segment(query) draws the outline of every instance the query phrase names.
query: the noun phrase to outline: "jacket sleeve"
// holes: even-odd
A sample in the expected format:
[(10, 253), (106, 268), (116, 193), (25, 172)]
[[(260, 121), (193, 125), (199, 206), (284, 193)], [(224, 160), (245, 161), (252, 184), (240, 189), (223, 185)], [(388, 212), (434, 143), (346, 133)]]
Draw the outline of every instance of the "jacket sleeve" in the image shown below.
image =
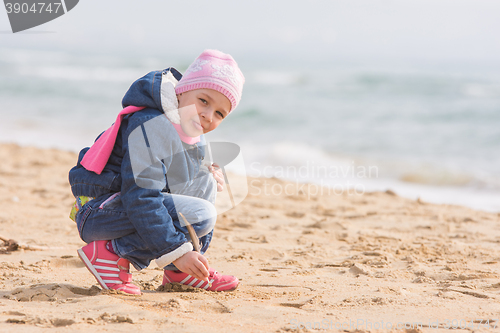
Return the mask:
[(177, 231), (165, 205), (162, 190), (166, 184), (165, 174), (172, 162), (172, 157), (182, 146), (176, 138), (177, 132), (168, 129), (173, 128), (164, 115), (160, 115), (145, 121), (134, 121), (135, 116), (130, 117), (127, 127), (122, 134), (124, 155), (121, 170), (122, 181), (121, 190), (121, 199), (131, 222), (146, 245), (155, 256), (155, 258), (163, 257), (168, 259), (160, 262), (164, 266), (191, 250), (184, 234)]

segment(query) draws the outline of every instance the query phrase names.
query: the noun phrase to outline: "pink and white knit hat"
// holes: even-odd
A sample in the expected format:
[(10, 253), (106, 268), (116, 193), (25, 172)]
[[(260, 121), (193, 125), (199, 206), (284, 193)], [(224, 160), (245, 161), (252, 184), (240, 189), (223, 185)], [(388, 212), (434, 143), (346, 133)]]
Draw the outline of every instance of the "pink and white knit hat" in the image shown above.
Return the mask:
[(181, 79), (175, 87), (175, 93), (179, 94), (187, 91), (206, 88), (215, 90), (221, 93), (227, 97), (231, 103), (231, 108), (230, 112), (235, 109), (241, 99), (243, 85), (245, 81), (244, 76), (232, 56), (217, 50), (205, 50), (188, 68)]

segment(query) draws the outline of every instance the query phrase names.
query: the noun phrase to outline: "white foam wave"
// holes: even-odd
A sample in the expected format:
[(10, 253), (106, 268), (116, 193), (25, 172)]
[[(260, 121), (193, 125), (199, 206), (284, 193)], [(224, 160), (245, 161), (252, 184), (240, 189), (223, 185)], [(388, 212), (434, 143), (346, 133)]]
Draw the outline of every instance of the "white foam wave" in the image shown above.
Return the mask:
[(88, 67), (66, 66), (47, 66), (39, 67), (23, 66), (18, 69), (20, 75), (35, 76), (43, 78), (76, 81), (90, 81), (94, 82), (98, 81), (113, 82), (131, 82), (140, 76), (144, 75), (144, 71), (127, 68)]
[(496, 97), (500, 96), (500, 84), (485, 84), (475, 83), (471, 83), (463, 86), (462, 93), (467, 96), (478, 98), (483, 98)]
[(256, 145), (249, 143), (242, 144), (242, 150), (249, 169), (248, 171), (250, 176), (259, 177), (274, 177), (291, 180), (310, 181), (327, 181), (332, 184), (344, 183), (361, 178), (365, 178), (378, 177), (378, 170), (376, 165), (369, 165), (363, 164), (359, 161), (348, 157), (336, 156), (327, 153), (319, 147), (316, 147), (301, 143), (283, 142), (276, 142), (276, 143), (264, 146)]
[[(358, 192), (392, 190), (402, 196), (414, 199), (420, 198), (428, 202), (462, 205), (481, 210), (492, 211), (500, 211), (500, 180), (490, 175), (488, 185), (484, 184), (484, 180), (472, 174), (466, 174), (441, 168), (432, 168), (428, 167), (416, 172), (407, 174), (406, 178), (400, 177), (401, 173), (400, 166), (412, 164), (405, 162), (401, 162), (394, 171), (390, 169), (391, 163), (380, 164), (375, 161), (362, 160), (345, 156), (336, 156), (327, 153), (320, 148), (301, 143), (283, 142), (277, 142), (266, 146), (249, 143), (240, 144), (246, 164), (246, 174), (253, 177), (274, 177), (302, 183), (309, 182), (344, 191), (349, 188), (354, 189)], [(238, 170), (241, 175), (243, 170)], [(496, 180), (492, 184), (491, 179)], [(499, 185), (494, 187), (495, 182)]]
[(48, 61), (53, 62), (61, 63), (69, 60), (69, 56), (66, 52), (47, 50), (32, 50), (9, 48), (0, 50), (1, 61), (5, 63), (12, 64), (40, 63), (44, 63)]
[(266, 85), (273, 85), (282, 86), (298, 84), (304, 81), (303, 77), (295, 73), (288, 72), (272, 71), (256, 71), (251, 75), (251, 79), (257, 84)]

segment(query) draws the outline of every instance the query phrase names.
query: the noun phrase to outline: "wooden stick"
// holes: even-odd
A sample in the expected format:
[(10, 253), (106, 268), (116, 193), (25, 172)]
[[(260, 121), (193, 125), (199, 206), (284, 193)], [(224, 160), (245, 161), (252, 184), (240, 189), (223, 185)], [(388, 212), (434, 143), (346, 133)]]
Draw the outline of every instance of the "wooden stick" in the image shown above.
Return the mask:
[(234, 198), (232, 194), (231, 188), (230, 187), (229, 182), (226, 182), (226, 186), (228, 191), (228, 195), (229, 195), (231, 201), (232, 207), (233, 208), (235, 207), (235, 203)]
[(185, 224), (192, 241), (194, 250), (197, 252), (201, 252), (200, 251), (199, 239), (194, 229), (181, 212), (178, 213), (183, 220)]
[[(200, 253), (200, 250), (199, 239), (194, 229), (181, 212), (178, 212), (178, 213), (183, 220), (185, 224), (192, 241), (193, 247), (196, 252)], [(207, 277), (207, 281), (210, 288), (212, 285)]]

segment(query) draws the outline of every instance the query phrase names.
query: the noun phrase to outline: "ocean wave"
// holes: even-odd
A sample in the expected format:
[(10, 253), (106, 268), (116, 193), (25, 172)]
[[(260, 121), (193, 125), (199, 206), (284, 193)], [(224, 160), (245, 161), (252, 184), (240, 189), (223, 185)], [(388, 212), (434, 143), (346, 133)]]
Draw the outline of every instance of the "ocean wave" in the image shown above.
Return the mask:
[(7, 64), (20, 64), (33, 63), (56, 62), (60, 63), (70, 61), (71, 59), (67, 52), (51, 50), (36, 50), (26, 49), (7, 48), (0, 50), (0, 62)]
[(500, 97), (500, 84), (492, 83), (472, 83), (468, 84), (463, 84), (462, 91), (464, 95), (477, 98), (485, 98)]
[(441, 186), (464, 186), (469, 185), (473, 182), (474, 178), (473, 176), (462, 173), (458, 173), (450, 170), (432, 170), (429, 168), (403, 174), (399, 179), (405, 182), (416, 183), (421, 184)]
[(248, 172), (250, 176), (261, 177), (274, 177), (289, 180), (311, 181), (313, 182), (321, 180), (336, 183), (342, 183), (351, 180), (365, 178), (374, 178), (378, 177), (378, 170), (376, 165), (371, 165), (364, 163), (358, 159), (337, 155), (330, 154), (320, 147), (310, 145), (303, 143), (283, 141), (270, 144), (262, 145), (251, 143), (245, 143), (241, 144), (242, 153), (246, 161), (248, 161)]
[(15, 49), (6, 49), (0, 51), (0, 66), (7, 71), (3, 74), (7, 74), (13, 77), (24, 76), (32, 78), (37, 77), (43, 79), (54, 79), (74, 81), (113, 82), (126, 82), (130, 83), (145, 74), (148, 70), (144, 68), (146, 64), (150, 64), (152, 60), (148, 58), (144, 59), (129, 59), (125, 57), (121, 57), (101, 55), (77, 55), (62, 51), (37, 50)]
[[(254, 177), (277, 178), (293, 182), (299, 187), (305, 183), (316, 184), (344, 192), (350, 188), (357, 192), (382, 191), (390, 189), (403, 196), (415, 199), (419, 198), (436, 203), (459, 204), (482, 210), (493, 211), (500, 211), (500, 204), (497, 200), (500, 196), (500, 177), (493, 174), (481, 173), (475, 174), (457, 170), (453, 168), (442, 168), (439, 164), (418, 166), (419, 162), (402, 160), (398, 161), (363, 158), (329, 153), (320, 147), (289, 141), (282, 141), (270, 144), (262, 145), (247, 142), (241, 144), (241, 151), (246, 163), (246, 170), (230, 170), (239, 173)], [(318, 187), (309, 187), (308, 189), (317, 191)]]
[(301, 84), (306, 82), (306, 76), (292, 72), (278, 71), (268, 71), (255, 71), (252, 73), (250, 78), (254, 83), (264, 85), (274, 85), (283, 86)]
[(240, 110), (233, 115), (232, 115), (231, 119), (245, 119), (245, 120), (250, 118), (255, 119), (261, 117), (263, 114), (259, 109), (255, 108), (247, 108), (249, 109)]
[(241, 144), (242, 152), (246, 161), (248, 161), (249, 174), (255, 176), (273, 177), (291, 180), (312, 181), (325, 180), (333, 184), (366, 179), (393, 180), (409, 183), (441, 187), (450, 186), (494, 190), (500, 190), (500, 175), (486, 171), (483, 169), (474, 171), (451, 166), (443, 167), (443, 163), (439, 161), (422, 163), (417, 160), (395, 159), (382, 159), (373, 157), (354, 155), (334, 154), (327, 151), (322, 147), (299, 142), (282, 141), (263, 145), (249, 142)]
[(57, 79), (73, 81), (88, 81), (97, 82), (101, 81), (110, 82), (132, 82), (144, 74), (143, 71), (126, 68), (124, 68), (92, 67), (94, 68), (73, 66), (44, 66), (40, 67), (34, 66), (23, 66), (18, 68), (18, 73), (25, 76), (38, 77), (50, 79)]

